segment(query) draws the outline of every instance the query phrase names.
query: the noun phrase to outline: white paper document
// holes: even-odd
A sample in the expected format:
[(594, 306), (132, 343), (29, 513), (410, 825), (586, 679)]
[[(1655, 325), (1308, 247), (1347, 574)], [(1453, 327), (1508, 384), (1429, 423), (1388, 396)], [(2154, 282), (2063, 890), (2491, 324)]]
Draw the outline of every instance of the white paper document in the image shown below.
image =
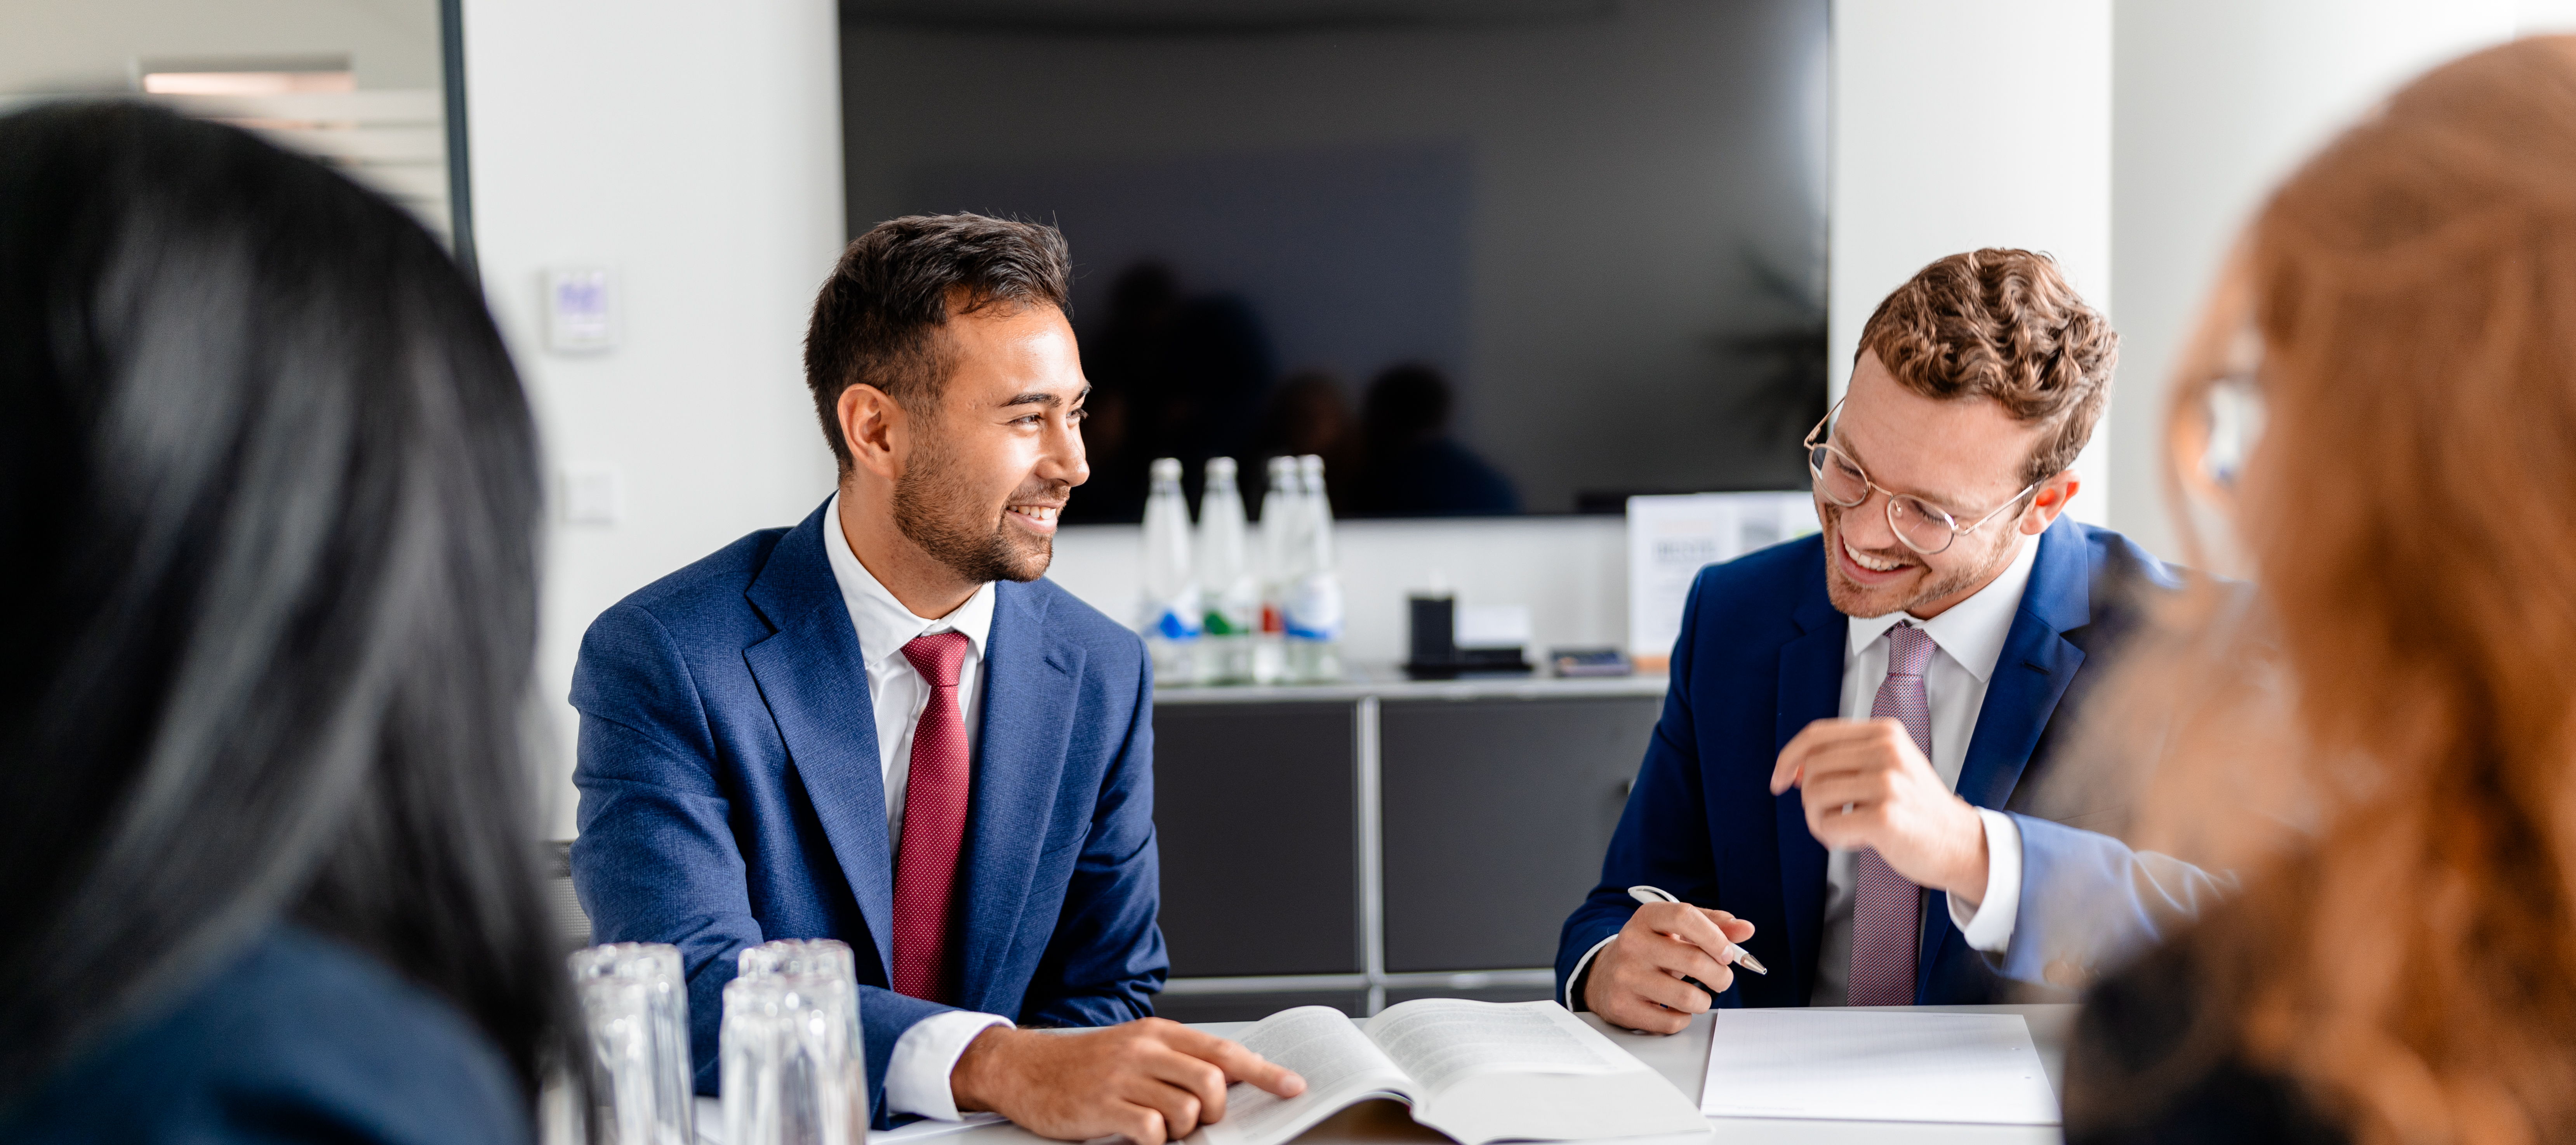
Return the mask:
[(1701, 1109), (1712, 1117), (2058, 1125), (2060, 1109), (2025, 1021), (2019, 1015), (1771, 1009), (1721, 1010), (1716, 1018)]

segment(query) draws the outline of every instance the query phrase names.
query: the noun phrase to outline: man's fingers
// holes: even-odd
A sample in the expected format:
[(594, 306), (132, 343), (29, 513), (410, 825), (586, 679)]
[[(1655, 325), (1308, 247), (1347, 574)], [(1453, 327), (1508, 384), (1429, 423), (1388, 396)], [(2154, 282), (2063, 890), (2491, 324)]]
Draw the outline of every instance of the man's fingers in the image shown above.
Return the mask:
[(1658, 1006), (1687, 1015), (1695, 1014), (1708, 1008), (1711, 1001), (1705, 992), (1675, 975), (1658, 970), (1641, 968), (1646, 970), (1627, 985), (1634, 994)]
[(1124, 1136), (1136, 1145), (1165, 1145), (1167, 1139), (1165, 1116), (1160, 1110), (1132, 1102), (1119, 1102), (1114, 1105), (1109, 1118), (1109, 1133)]
[(1657, 904), (1661, 909), (1650, 907), (1641, 908), (1639, 914), (1654, 930), (1698, 947), (1717, 959), (1723, 959), (1732, 941), (1709, 916), (1709, 912), (1683, 904)]
[(1237, 1042), (1176, 1024), (1166, 1035), (1166, 1043), (1182, 1053), (1210, 1064), (1220, 1071), (1226, 1081), (1245, 1081), (1277, 1096), (1293, 1098), (1304, 1091), (1304, 1080), (1286, 1067), (1268, 1061)]
[[(1227, 1081), (1226, 1072), (1210, 1062), (1166, 1046), (1146, 1060), (1144, 1067), (1147, 1076), (1189, 1099), (1186, 1103), (1176, 1106), (1163, 1105), (1174, 1137), (1185, 1136), (1198, 1122), (1219, 1120), (1223, 1114)], [(1165, 1102), (1176, 1100), (1168, 1094), (1161, 1094)]]
[(1201, 1113), (1205, 1104), (1197, 1094), (1182, 1087), (1148, 1079), (1140, 1088), (1141, 1092), (1135, 1100), (1159, 1113), (1165, 1126), (1165, 1133), (1170, 1140), (1176, 1141), (1192, 1132), (1202, 1120)]
[(1664, 939), (1647, 955), (1646, 962), (1657, 970), (1674, 977), (1688, 976), (1710, 983), (1720, 989), (1724, 987), (1712, 981), (1712, 976), (1724, 974), (1724, 960), (1720, 954), (1728, 948), (1723, 943), (1715, 950), (1668, 936), (1658, 936)]
[(1904, 736), (1902, 725), (1891, 719), (1863, 720), (1825, 719), (1812, 722), (1785, 745), (1776, 763), (1769, 790), (1775, 795), (1808, 781), (1828, 757), (1856, 749), (1866, 750), (1869, 744), (1888, 738), (1892, 730), (1895, 735)]
[(1719, 912), (1714, 912), (1722, 916), (1713, 920), (1725, 936), (1732, 942), (1740, 944), (1750, 939), (1757, 929), (1753, 923)]

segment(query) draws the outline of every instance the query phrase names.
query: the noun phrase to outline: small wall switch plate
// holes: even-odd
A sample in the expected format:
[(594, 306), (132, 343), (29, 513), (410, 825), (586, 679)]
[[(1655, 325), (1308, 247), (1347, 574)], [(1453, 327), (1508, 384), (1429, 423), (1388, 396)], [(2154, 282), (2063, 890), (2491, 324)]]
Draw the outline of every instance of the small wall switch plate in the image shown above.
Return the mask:
[(624, 507), (622, 471), (612, 466), (566, 466), (561, 473), (562, 507), (563, 520), (569, 525), (614, 525), (623, 518)]
[(596, 267), (551, 268), (545, 272), (544, 297), (547, 348), (558, 353), (596, 353), (614, 349), (617, 337), (615, 276), (610, 270)]

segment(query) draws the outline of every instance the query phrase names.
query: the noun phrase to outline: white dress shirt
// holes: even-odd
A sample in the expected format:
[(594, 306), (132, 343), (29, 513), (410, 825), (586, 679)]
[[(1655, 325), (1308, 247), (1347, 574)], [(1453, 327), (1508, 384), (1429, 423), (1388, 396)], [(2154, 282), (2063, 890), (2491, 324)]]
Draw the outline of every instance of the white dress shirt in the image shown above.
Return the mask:
[[(2035, 563), (2037, 541), (2024, 537), (2011, 564), (1981, 590), (1926, 622), (1898, 612), (1872, 618), (1848, 618), (1848, 640), (1840, 712), (1847, 719), (1869, 719), (1877, 691), (1886, 678), (1889, 648), (1885, 633), (1900, 621), (1912, 621), (1933, 639), (1937, 649), (1925, 673), (1932, 732), (1930, 765), (1954, 791), (1994, 671)], [(2021, 840), (2008, 815), (1980, 808), (1990, 858), (1986, 890), (1976, 910), (1965, 909), (1957, 897), (1948, 898), (1950, 917), (1972, 949), (1994, 953), (2007, 947), (2017, 912), (2021, 877)], [(1817, 977), (1808, 1002), (1812, 1006), (1845, 1006), (1852, 939), (1856, 852), (1836, 851), (1828, 855), (1826, 900)]]
[[(1910, 620), (1932, 637), (1937, 650), (1926, 670), (1927, 699), (1932, 722), (1931, 766), (1954, 791), (1989, 684), (2035, 563), (2037, 541), (2026, 536), (2006, 569), (1976, 593), (1927, 621), (1900, 612), (1872, 618), (1847, 618), (1848, 636), (1839, 714), (1848, 719), (1869, 719), (1878, 689), (1886, 677), (1889, 646), (1885, 633), (1901, 620)], [(2008, 946), (2018, 908), (2022, 868), (2021, 840), (2008, 815), (1979, 808), (1988, 847), (1989, 873), (1984, 897), (1976, 910), (1966, 910), (1955, 896), (1949, 899), (1951, 918), (1973, 950), (1997, 952)], [(1855, 852), (1833, 851), (1828, 856), (1826, 898), (1816, 978), (1808, 1000), (1811, 1006), (1847, 1005), (1855, 885)], [(1568, 980), (1569, 993), (1582, 981), (1589, 962), (1615, 935), (1588, 951)], [(1583, 1009), (1577, 997), (1564, 1000), (1570, 1009)]]
[[(860, 643), (882, 767), (890, 855), (899, 856), (912, 740), (932, 688), (901, 651), (911, 640), (927, 634), (955, 631), (967, 636), (970, 644), (959, 669), (959, 700), (971, 761), (978, 729), (983, 661), (994, 611), (995, 586), (987, 581), (963, 604), (943, 618), (926, 619), (913, 614), (857, 559), (840, 527), (838, 493), (827, 507), (826, 555)], [(890, 1111), (958, 1121), (949, 1076), (968, 1044), (989, 1027), (1011, 1025), (1008, 1017), (953, 1010), (918, 1022), (901, 1034), (890, 1058), (886, 1078), (886, 1104)]]

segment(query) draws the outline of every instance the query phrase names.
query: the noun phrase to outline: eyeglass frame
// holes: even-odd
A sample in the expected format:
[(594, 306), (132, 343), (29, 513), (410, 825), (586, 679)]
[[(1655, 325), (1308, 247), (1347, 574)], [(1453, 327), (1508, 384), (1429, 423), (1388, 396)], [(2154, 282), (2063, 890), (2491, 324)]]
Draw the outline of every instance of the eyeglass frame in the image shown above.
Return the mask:
[[(1850, 509), (1865, 505), (1873, 492), (1887, 495), (1886, 513), (1891, 533), (1906, 547), (1924, 556), (1937, 555), (1955, 546), (1957, 539), (1984, 526), (2054, 479), (2055, 474), (2035, 481), (1971, 524), (1961, 527), (1956, 516), (1918, 496), (1877, 486), (1860, 463), (1825, 437), (1843, 402), (1838, 399), (1804, 439), (1813, 488), (1819, 497), (1839, 508)], [(1927, 549), (1908, 538), (1896, 518), (1896, 500), (1902, 496), (1937, 514), (1950, 530), (1949, 539), (1938, 549)], [(1823, 492), (1823, 471), (1816, 458), (1819, 450), (1830, 453), (1852, 468), (1865, 486), (1862, 498), (1846, 504)]]

